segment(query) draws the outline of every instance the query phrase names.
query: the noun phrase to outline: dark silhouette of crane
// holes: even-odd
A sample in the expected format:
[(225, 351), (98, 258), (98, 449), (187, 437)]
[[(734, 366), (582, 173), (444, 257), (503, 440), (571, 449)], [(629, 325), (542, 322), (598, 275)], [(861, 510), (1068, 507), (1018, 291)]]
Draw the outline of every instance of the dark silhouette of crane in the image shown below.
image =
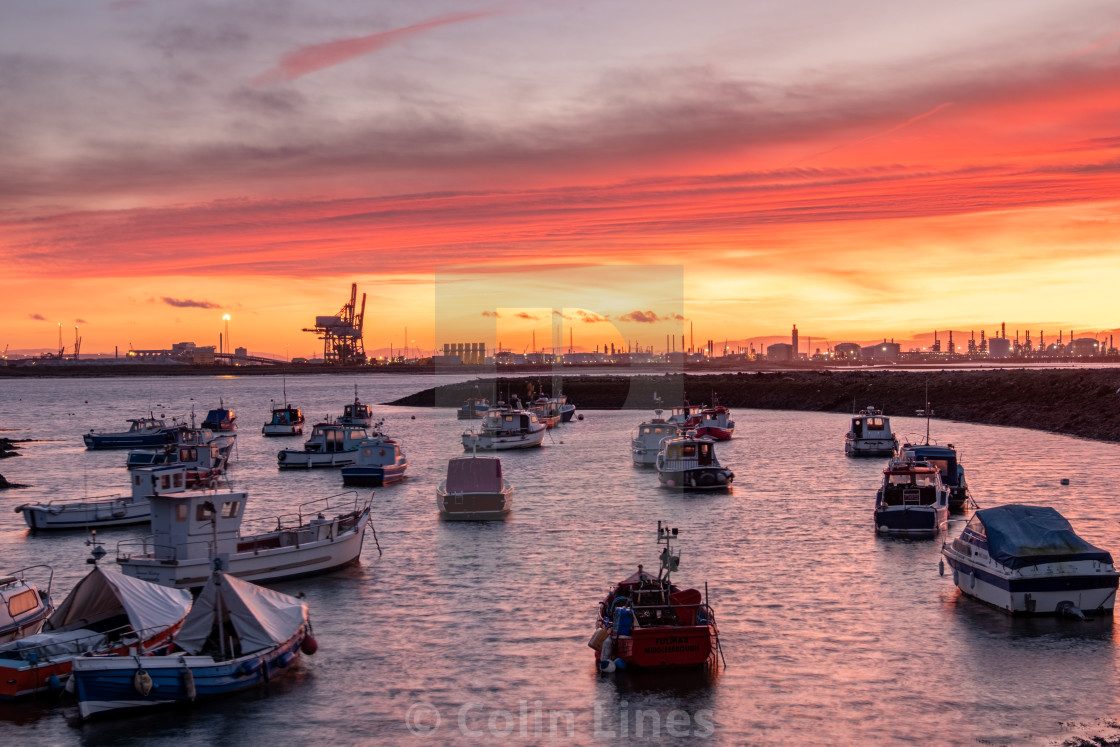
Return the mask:
[(357, 311), (356, 305), (357, 295), (357, 284), (353, 282), (349, 303), (345, 304), (339, 312), (332, 316), (316, 316), (315, 328), (304, 328), (303, 331), (316, 333), (324, 342), (324, 362), (328, 364), (347, 365), (366, 363), (362, 333), (366, 300), (366, 294), (362, 294), (361, 310)]

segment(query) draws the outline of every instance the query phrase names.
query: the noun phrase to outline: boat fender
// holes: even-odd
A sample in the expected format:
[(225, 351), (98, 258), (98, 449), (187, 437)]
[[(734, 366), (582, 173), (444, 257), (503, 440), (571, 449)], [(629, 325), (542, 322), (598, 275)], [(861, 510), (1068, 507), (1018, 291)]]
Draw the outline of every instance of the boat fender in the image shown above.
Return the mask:
[(47, 682), (50, 692), (57, 694), (64, 688), (61, 681), (57, 674), (52, 673)]
[(726, 474), (720, 472), (716, 477), (717, 482), (722, 483), (726, 483), (728, 478)]
[(153, 686), (151, 676), (144, 669), (140, 668), (136, 672), (133, 679), (133, 684), (135, 691), (142, 696), (147, 697), (151, 691)]
[(700, 486), (710, 486), (715, 484), (716, 480), (715, 476), (710, 473), (705, 473), (700, 476), (699, 481)]
[(617, 658), (612, 662), (616, 670), (625, 670), (626, 666), (625, 660), (621, 658)]
[(600, 653), (600, 660), (602, 666), (612, 661), (613, 639), (609, 636), (604, 640)]
[(278, 461), (283, 463), (286, 459), (286, 454), (283, 452), (279, 452), (278, 457)]
[(976, 578), (975, 570), (972, 570), (969, 575), (970, 575), (970, 588), (975, 588)]
[(244, 675), (249, 675), (254, 673), (261, 668), (262, 662), (260, 658), (254, 658), (242, 662), (239, 668), (239, 672)]
[(945, 570), (944, 560), (942, 559), (940, 560), (939, 561), (939, 574), (940, 576), (944, 576)]
[(196, 698), (197, 693), (193, 674), (189, 668), (185, 668), (181, 673), (180, 678), (185, 693), (188, 699), (193, 702)]
[(286, 668), (291, 664), (295, 657), (295, 653), (290, 651), (283, 653), (278, 659), (276, 663), (281, 667)]
[(74, 694), (76, 691), (76, 682), (75, 678), (71, 676), (66, 680), (64, 688), (65, 692), (69, 694)]
[(312, 635), (307, 635), (301, 643), (300, 648), (302, 653), (309, 656), (315, 654), (318, 649), (318, 644), (316, 639)]

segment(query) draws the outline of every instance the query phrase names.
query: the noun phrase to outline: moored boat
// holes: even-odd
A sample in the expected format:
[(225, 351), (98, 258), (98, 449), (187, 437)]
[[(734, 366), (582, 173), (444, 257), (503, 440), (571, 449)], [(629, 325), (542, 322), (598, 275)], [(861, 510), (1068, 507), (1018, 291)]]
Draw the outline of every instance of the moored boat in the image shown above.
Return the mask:
[(73, 675), (80, 715), (85, 719), (105, 715), (115, 715), (149, 707), (193, 702), (226, 696), (268, 683), (292, 667), (301, 651), (310, 655), (317, 650), (317, 643), (311, 637), (306, 605), (294, 597), (250, 583), (215, 570), (175, 637), (173, 649), (164, 655), (138, 657), (80, 658), (74, 662)]
[(189, 592), (181, 589), (170, 589), (106, 570), (97, 565), (77, 585), (50, 616), (41, 632), (0, 646), (0, 698), (10, 699), (58, 688), (69, 675), (74, 661), (82, 657), (119, 657), (146, 654), (165, 645), (182, 623), (190, 608), (192, 600)]
[(555, 398), (543, 397), (539, 397), (530, 404), (528, 410), (534, 414), (539, 422), (541, 422), (548, 430), (557, 426), (562, 422), (562, 416), (560, 408), (560, 403)]
[(870, 406), (851, 419), (851, 427), (845, 438), (845, 454), (849, 456), (892, 457), (898, 449), (898, 438), (891, 431), (889, 418), (880, 410)]
[(304, 469), (322, 467), (328, 468), (345, 466), (355, 463), (361, 442), (369, 439), (370, 435), (364, 426), (324, 423), (319, 423), (314, 426), (311, 435), (305, 443), (303, 449), (285, 449), (278, 452), (278, 467), (282, 469)]
[(465, 450), (491, 451), (529, 448), (541, 446), (547, 429), (532, 412), (506, 407), (490, 408), (478, 432), (468, 431), (463, 433), (461, 439)]
[(1012, 614), (1066, 614), (1078, 617), (1096, 614), (1112, 614), (1120, 576), (1115, 569), (1111, 553), (1093, 545), (1076, 534), (1068, 521), (1056, 510), (1050, 507), (1010, 504), (977, 510), (958, 538), (942, 546), (942, 554), (952, 570), (954, 584), (966, 595)]
[(481, 397), (472, 397), (467, 399), (457, 412), (457, 419), (481, 419), (485, 417), (490, 408), (489, 400)]
[(500, 460), (496, 457), (463, 456), (449, 459), (446, 477), (437, 488), (436, 496), (438, 509), (442, 518), (452, 520), (487, 520), (504, 518), (511, 510), (514, 490), (509, 481), (503, 478)]
[[(49, 565), (38, 564), (0, 575), (0, 644), (38, 633), (53, 610), (53, 606), (50, 595), (53, 583), (53, 570)], [(27, 572), (36, 569), (48, 576), (45, 588), (40, 588), (37, 582), (28, 578)]]
[(355, 464), (342, 467), (341, 474), (344, 485), (356, 485), (378, 487), (391, 484), (404, 479), (408, 463), (397, 441), (378, 433), (371, 438), (360, 443), (357, 451)]
[(185, 487), (189, 489), (195, 487), (212, 485), (226, 472), (233, 440), (224, 448), (216, 441), (198, 444), (179, 444), (171, 445), (155, 450), (136, 450), (129, 452), (126, 464), (130, 470), (151, 466), (182, 466), (185, 470)]
[(214, 558), (222, 558), (227, 573), (251, 581), (275, 581), (326, 572), (358, 561), (369, 517), (372, 494), (363, 500), (353, 491), (303, 503), (285, 515), (262, 521), (272, 529), (261, 533), (240, 533), (248, 496), (246, 492), (193, 491), (188, 493), (151, 496), (151, 536), (118, 542), (117, 561), (125, 575), (177, 588), (201, 588), (209, 577)]
[(875, 529), (880, 533), (895, 535), (922, 536), (933, 536), (947, 526), (949, 510), (949, 493), (941, 481), (938, 469), (929, 463), (910, 459), (893, 458), (883, 472), (883, 482), (876, 495), (874, 514)]
[(367, 428), (373, 425), (373, 414), (371, 408), (367, 405), (360, 402), (357, 391), (357, 387), (355, 384), (355, 397), (352, 404), (345, 404), (342, 416), (337, 418), (336, 422), (341, 425), (361, 427)]
[(712, 406), (703, 408), (698, 414), (694, 416), (692, 424), (687, 427), (695, 429), (698, 436), (706, 436), (719, 441), (731, 440), (734, 432), (735, 424), (731, 417), (731, 413), (728, 408), (714, 401)]
[(679, 568), (680, 553), (672, 544), (678, 537), (678, 529), (665, 527), (658, 521), (658, 545), (665, 545), (660, 554), (660, 569), (656, 578), (639, 565), (637, 571), (615, 585), (598, 605), (594, 633), (588, 645), (596, 650), (596, 663), (601, 671), (613, 671), (620, 666), (653, 669), (678, 669), (714, 665), (720, 647), (715, 616), (704, 595), (696, 588), (683, 589), (672, 583), (670, 575)]
[[(22, 514), (29, 527), (36, 530), (54, 530), (81, 529), (146, 523), (151, 515), (150, 496), (156, 493), (177, 493), (186, 490), (188, 467), (182, 464), (168, 464), (129, 470), (131, 493), (127, 495), (112, 495), (69, 501), (50, 501), (45, 503), (25, 504), (16, 507), (15, 512)], [(213, 480), (209, 480), (204, 484), (209, 485)]]
[(184, 426), (176, 424), (169, 425), (162, 419), (149, 417), (145, 418), (128, 419), (130, 426), (127, 431), (119, 432), (91, 431), (83, 435), (83, 440), (87, 448), (91, 450), (124, 449), (161, 446), (175, 442), (177, 431)]
[(302, 435), (305, 419), (300, 409), (289, 404), (278, 406), (273, 402), (270, 421), (262, 426), (262, 434), (266, 436), (283, 436)]
[(224, 402), (220, 397), (220, 403), (219, 408), (210, 409), (202, 422), (202, 427), (218, 432), (230, 432), (236, 430), (236, 422), (237, 416), (233, 410), (224, 407)]
[(663, 417), (663, 410), (657, 408), (651, 420), (641, 423), (631, 435), (632, 457), (634, 463), (642, 465), (652, 465), (656, 463), (657, 456), (665, 439), (680, 435), (681, 429), (678, 424), (671, 423)]
[(664, 487), (691, 490), (724, 490), (729, 489), (734, 479), (734, 473), (729, 469), (722, 466), (716, 457), (713, 439), (698, 437), (692, 430), (682, 435), (667, 438), (663, 440), (655, 462), (660, 484)]
[(899, 447), (898, 453), (900, 457), (926, 462), (936, 467), (939, 471), (942, 482), (949, 491), (949, 511), (963, 511), (970, 497), (965, 476), (965, 471), (959, 460), (959, 454), (952, 444), (942, 446), (926, 443), (924, 444), (904, 444)]

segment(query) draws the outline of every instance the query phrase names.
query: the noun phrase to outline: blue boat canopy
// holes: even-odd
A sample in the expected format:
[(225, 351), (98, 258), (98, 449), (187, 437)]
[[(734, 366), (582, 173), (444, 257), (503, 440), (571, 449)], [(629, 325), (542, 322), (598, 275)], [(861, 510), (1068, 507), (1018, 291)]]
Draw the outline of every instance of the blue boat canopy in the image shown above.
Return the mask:
[(1111, 554), (1089, 543), (1076, 534), (1067, 520), (1054, 508), (1014, 504), (978, 510), (976, 515), (984, 526), (990, 557), (1011, 569), (1048, 562), (1095, 560), (1109, 564), (1113, 562)]

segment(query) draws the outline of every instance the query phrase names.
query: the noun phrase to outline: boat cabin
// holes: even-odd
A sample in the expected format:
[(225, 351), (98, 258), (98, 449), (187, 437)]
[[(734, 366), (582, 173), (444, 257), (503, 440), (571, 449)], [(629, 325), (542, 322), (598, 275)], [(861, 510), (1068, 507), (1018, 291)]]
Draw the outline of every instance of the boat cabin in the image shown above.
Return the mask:
[(937, 505), (939, 501), (939, 494), (943, 489), (938, 470), (925, 462), (908, 462), (903, 464), (893, 463), (884, 472), (884, 481), (880, 497), (879, 504), (886, 506), (928, 506)]
[(527, 411), (507, 409), (488, 413), (482, 429), (503, 434), (512, 434), (529, 433), (532, 429), (532, 423), (539, 422), (535, 415)]
[(951, 444), (947, 447), (932, 445), (918, 445), (904, 444), (901, 450), (902, 456), (927, 463), (937, 468), (941, 476), (943, 484), (951, 488), (956, 488), (960, 484), (961, 472), (958, 468), (957, 453)]
[(300, 409), (289, 405), (285, 407), (273, 409), (270, 425), (294, 425), (304, 423), (304, 417)]
[(683, 438), (669, 442), (664, 446), (665, 460), (667, 464), (675, 462), (689, 462), (701, 466), (708, 466), (716, 464), (712, 441)]
[(161, 561), (182, 561), (212, 557), (211, 548), (216, 542), (216, 555), (235, 553), (247, 495), (243, 492), (218, 493), (213, 491), (192, 491), (175, 494), (150, 494), (151, 512), (152, 548), (155, 559)]
[(852, 419), (851, 436), (856, 439), (877, 439), (890, 440), (891, 434), (889, 420), (882, 412), (873, 408), (868, 408)]
[(162, 429), (166, 427), (164, 420), (152, 418), (140, 418), (138, 419), (129, 419), (130, 427), (127, 433), (138, 433)]
[(361, 441), (369, 439), (369, 435), (365, 428), (350, 426), (321, 423), (314, 426), (311, 434), (304, 446), (305, 451), (310, 452), (331, 453), (353, 451), (357, 449)]

